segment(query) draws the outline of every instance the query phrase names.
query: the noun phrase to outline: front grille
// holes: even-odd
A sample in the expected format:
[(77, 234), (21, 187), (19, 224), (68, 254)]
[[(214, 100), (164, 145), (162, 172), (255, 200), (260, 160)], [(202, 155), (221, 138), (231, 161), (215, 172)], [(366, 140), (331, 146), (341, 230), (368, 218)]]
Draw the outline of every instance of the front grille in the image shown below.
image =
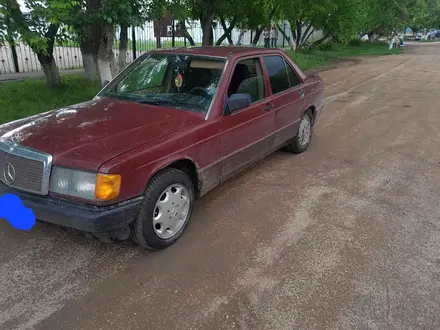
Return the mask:
[(10, 142), (0, 141), (0, 180), (4, 183), (10, 186), (21, 190), (44, 195), (48, 193), (49, 179), (52, 162), (52, 157), (48, 155), (35, 150), (24, 147)]

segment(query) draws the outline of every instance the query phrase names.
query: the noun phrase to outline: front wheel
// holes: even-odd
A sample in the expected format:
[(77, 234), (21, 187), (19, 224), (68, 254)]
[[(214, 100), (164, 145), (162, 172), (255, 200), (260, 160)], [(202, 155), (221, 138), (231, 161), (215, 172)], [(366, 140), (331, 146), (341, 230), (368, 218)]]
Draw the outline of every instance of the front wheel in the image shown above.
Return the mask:
[(311, 141), (313, 130), (312, 132), (313, 124), (313, 115), (311, 111), (307, 110), (304, 114), (302, 118), (297, 132), (295, 137), (289, 142), (287, 146), (287, 150), (293, 153), (298, 154), (303, 152), (307, 150)]
[(155, 176), (148, 185), (144, 194), (144, 198), (138, 215), (134, 222), (132, 230), (132, 239), (139, 245), (146, 248), (157, 250), (165, 248), (175, 243), (183, 233), (189, 222), (191, 217), (195, 198), (195, 191), (191, 180), (185, 172), (175, 169), (170, 168), (164, 170)]

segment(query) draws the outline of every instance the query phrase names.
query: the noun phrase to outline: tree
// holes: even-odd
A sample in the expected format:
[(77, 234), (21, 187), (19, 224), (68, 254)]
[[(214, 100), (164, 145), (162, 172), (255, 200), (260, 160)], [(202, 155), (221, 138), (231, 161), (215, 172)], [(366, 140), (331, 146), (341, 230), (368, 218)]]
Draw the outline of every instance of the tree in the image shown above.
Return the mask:
[[(234, 28), (240, 23), (245, 23), (241, 25), (246, 25), (245, 21), (252, 16), (253, 12), (252, 8), (257, 7), (252, 0), (245, 0), (241, 2), (239, 6), (232, 0), (219, 0), (215, 1), (207, 0), (174, 0), (167, 8), (173, 12), (175, 16), (177, 16), (181, 22), (187, 19), (195, 20), (199, 20), (202, 30), (202, 45), (206, 46), (219, 45), (227, 39), (229, 44), (233, 44), (231, 33)], [(216, 23), (215, 20), (223, 27), (224, 33), (218, 40), (214, 41), (213, 28)], [(265, 1), (269, 2), (273, 0), (257, 0), (256, 4)]]
[(420, 8), (426, 8), (427, 4), (436, 0), (368, 0), (365, 5), (365, 14), (363, 24), (363, 35), (368, 34), (370, 38), (375, 34), (380, 35), (389, 35), (393, 31), (404, 28), (407, 24), (411, 24), (412, 17), (414, 17), (414, 13), (419, 12)]
[(316, 30), (320, 30), (323, 34), (322, 38), (314, 41), (314, 46), (323, 42), (331, 36), (337, 36), (339, 40), (347, 41), (358, 35), (362, 28), (363, 18), (365, 14), (365, 1), (361, 0), (335, 0), (331, 1), (323, 0), (291, 0), (281, 2), (280, 19), (284, 19), (289, 22), (292, 34), (292, 42), (287, 34), (289, 43), (293, 50), (297, 50), (301, 48), (310, 41), (311, 37)]
[[(14, 69), (16, 73), (19, 73), (19, 69), (18, 58), (16, 47), (16, 41), (18, 37), (16, 33), (13, 29), (13, 24), (9, 16), (5, 16), (4, 18), (6, 31), (5, 40), (7, 41), (10, 48), (14, 65)], [(2, 38), (0, 35), (0, 39)]]
[(408, 26), (416, 30), (419, 30), (423, 28), (429, 28), (433, 27), (436, 28), (440, 27), (440, 0), (417, 0), (413, 8), (408, 14), (409, 17), (408, 22)]
[(202, 45), (206, 46), (213, 45), (213, 25), (217, 12), (217, 8), (221, 8), (222, 2), (223, 0), (216, 1), (206, 0), (183, 0), (174, 2), (174, 6), (180, 8), (179, 11), (181, 13), (185, 13), (188, 15), (187, 18), (199, 20), (201, 25), (202, 31)]
[(14, 65), (15, 72), (19, 73), (19, 69), (18, 58), (16, 48), (16, 41), (18, 37), (15, 30), (13, 28), (13, 22), (6, 11), (0, 7), (0, 49), (7, 42), (10, 48)]
[(270, 25), (272, 18), (273, 18), (278, 7), (277, 2), (281, 0), (242, 0), (239, 7), (235, 0), (224, 0), (216, 16), (224, 31), (215, 44), (217, 45), (221, 45), (223, 41), (227, 39), (229, 44), (233, 46), (232, 34), (232, 30), (237, 27), (242, 31), (249, 29), (256, 32), (252, 41), (254, 45), (256, 45), (264, 28)]
[(224, 32), (222, 36), (219, 37), (215, 44), (217, 45), (221, 45), (225, 39), (227, 39), (229, 44), (229, 45), (233, 45), (232, 34), (231, 36), (232, 31), (236, 25), (238, 20), (237, 21), (237, 16), (233, 17), (232, 18), (231, 22), (230, 22), (228, 27), (227, 23), (223, 15), (220, 15), (219, 20)]
[(43, 1), (33, 0), (26, 0), (24, 5), (32, 11), (32, 16), (30, 20), (25, 19), (16, 0), (3, 0), (0, 4), (0, 9), (4, 16), (8, 18), (8, 29), (19, 33), (21, 40), (28, 44), (31, 49), (35, 52), (44, 72), (46, 80), (46, 85), (51, 88), (59, 86), (60, 82), (60, 75), (53, 54), (56, 37), (62, 35), (62, 30), (60, 27), (69, 7), (76, 4), (76, 1), (50, 0)]
[(240, 19), (236, 25), (242, 30), (250, 30), (255, 32), (251, 41), (251, 45), (257, 45), (262, 33), (265, 28), (270, 26), (272, 21), (277, 15), (278, 11), (280, 10), (280, 6), (281, 0), (257, 0), (253, 1), (247, 1), (243, 7), (244, 11), (240, 17)]
[(6, 8), (4, 6), (0, 5), (0, 47), (2, 46), (7, 37), (7, 32), (9, 28), (7, 22), (9, 19), (7, 16)]
[(173, 0), (169, 1), (165, 0), (156, 0), (149, 3), (148, 16), (149, 18), (158, 19), (163, 17), (168, 12), (172, 12), (174, 18), (178, 20), (178, 23), (176, 27), (176, 30), (182, 31), (187, 41), (189, 42), (190, 46), (195, 46), (195, 43), (187, 28), (188, 26), (193, 24), (193, 22), (188, 20), (189, 18), (193, 17), (192, 10), (186, 4), (183, 0)]
[[(125, 56), (127, 52), (128, 44), (128, 26), (136, 27), (146, 20), (147, 11), (147, 0), (136, 0), (128, 2), (123, 0), (79, 0), (76, 6), (71, 10), (69, 19), (65, 22), (74, 29), (80, 44), (86, 76), (90, 79), (96, 79), (99, 77), (103, 84), (113, 79), (119, 70), (119, 66), (125, 66)], [(119, 65), (116, 61), (114, 51), (113, 51), (117, 25), (120, 25)]]

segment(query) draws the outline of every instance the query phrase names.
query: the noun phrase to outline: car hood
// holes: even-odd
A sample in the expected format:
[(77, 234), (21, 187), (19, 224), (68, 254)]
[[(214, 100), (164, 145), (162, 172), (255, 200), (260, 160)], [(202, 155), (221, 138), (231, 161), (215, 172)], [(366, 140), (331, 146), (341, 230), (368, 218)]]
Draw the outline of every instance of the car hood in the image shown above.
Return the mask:
[(21, 145), (45, 152), (53, 156), (54, 165), (78, 168), (86, 170), (97, 171), (103, 163), (119, 155), (136, 147), (198, 123), (204, 121), (203, 115), (188, 111), (160, 106), (148, 105), (108, 98), (99, 98), (91, 101), (44, 113), (5, 124), (0, 126), (0, 139), (16, 142)]

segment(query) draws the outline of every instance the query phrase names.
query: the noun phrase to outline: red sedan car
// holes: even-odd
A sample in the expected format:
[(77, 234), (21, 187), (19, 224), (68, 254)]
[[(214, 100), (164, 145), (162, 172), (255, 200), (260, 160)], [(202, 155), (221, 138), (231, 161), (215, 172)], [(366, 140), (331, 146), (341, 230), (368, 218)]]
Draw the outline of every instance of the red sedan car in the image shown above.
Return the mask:
[(93, 101), (45, 113), (0, 126), (0, 194), (13, 193), (19, 196), (25, 205), (31, 208), (39, 220), (88, 232), (104, 240), (121, 240), (131, 237), (141, 246), (153, 249), (162, 249), (174, 243), (183, 233), (190, 220), (195, 199), (203, 195), (239, 171), (278, 149), (285, 147), (293, 153), (301, 153), (308, 148), (312, 135), (312, 131), (323, 107), (323, 82), (318, 76), (306, 76), (281, 50), (237, 47), (197, 47), (156, 51), (144, 54), (129, 66), (102, 90)]

